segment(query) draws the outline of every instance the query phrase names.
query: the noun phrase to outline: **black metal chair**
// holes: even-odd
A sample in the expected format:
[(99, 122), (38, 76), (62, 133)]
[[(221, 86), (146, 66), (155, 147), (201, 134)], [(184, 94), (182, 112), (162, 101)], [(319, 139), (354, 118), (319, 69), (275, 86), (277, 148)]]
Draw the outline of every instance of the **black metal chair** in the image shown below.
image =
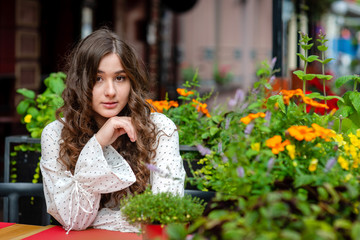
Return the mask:
[(8, 211), (4, 212), (4, 221), (16, 223), (19, 223), (19, 199), (25, 196), (32, 197), (30, 196), (37, 197), (41, 197), (42, 201), (41, 225), (50, 225), (50, 216), (47, 212), (44, 193), (43, 190), (43, 183), (18, 183), (0, 183), (0, 197), (8, 197)]
[(198, 197), (200, 199), (204, 200), (204, 202), (208, 203), (213, 199), (211, 198), (215, 197), (216, 192), (212, 191), (204, 191), (188, 189), (185, 189), (184, 192), (184, 194), (187, 194), (192, 196), (193, 197)]
[[(40, 144), (40, 139), (36, 139), (25, 136), (9, 136), (5, 138), (4, 172), (4, 182), (0, 184), (0, 197), (3, 197), (3, 221), (6, 222), (23, 223), (49, 225), (51, 216), (46, 212), (46, 204), (43, 189), (43, 184), (41, 183), (23, 182), (25, 181), (20, 182), (10, 183), (10, 154), (12, 150), (11, 144)], [(30, 197), (36, 198), (35, 205), (30, 204)], [(35, 212), (41, 211), (40, 215), (35, 217), (31, 215)], [(23, 172), (29, 171), (26, 167)]]

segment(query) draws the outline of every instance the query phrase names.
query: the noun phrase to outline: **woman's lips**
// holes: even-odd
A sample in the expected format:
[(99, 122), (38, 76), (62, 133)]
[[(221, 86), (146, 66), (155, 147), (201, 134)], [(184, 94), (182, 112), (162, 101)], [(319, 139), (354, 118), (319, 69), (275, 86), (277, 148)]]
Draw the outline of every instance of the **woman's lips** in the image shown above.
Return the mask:
[(117, 102), (104, 102), (102, 103), (105, 108), (110, 109), (115, 108), (117, 106)]

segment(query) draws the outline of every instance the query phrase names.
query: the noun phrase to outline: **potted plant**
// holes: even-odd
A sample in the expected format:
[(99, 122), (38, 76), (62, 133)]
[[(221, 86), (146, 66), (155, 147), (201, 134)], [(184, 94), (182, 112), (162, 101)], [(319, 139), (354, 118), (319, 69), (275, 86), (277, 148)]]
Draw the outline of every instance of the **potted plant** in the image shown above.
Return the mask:
[(120, 204), (122, 212), (129, 222), (133, 224), (140, 224), (144, 239), (154, 239), (158, 237), (161, 239), (167, 239), (167, 234), (164, 230), (167, 225), (173, 223), (181, 223), (186, 224), (193, 221), (202, 215), (206, 204), (198, 198), (187, 195), (181, 196), (166, 192), (154, 194), (150, 189), (146, 189), (143, 193), (130, 196), (122, 200)]

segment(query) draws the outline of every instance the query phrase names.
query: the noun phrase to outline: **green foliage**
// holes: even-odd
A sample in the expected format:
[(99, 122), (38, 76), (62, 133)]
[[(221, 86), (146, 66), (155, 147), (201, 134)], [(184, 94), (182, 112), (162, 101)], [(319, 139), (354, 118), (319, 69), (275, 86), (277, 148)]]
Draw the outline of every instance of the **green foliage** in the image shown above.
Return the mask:
[(358, 212), (360, 195), (355, 185), (348, 184), (335, 188), (328, 184), (315, 187), (307, 185), (294, 189), (288, 181), (277, 182), (285, 190), (276, 190), (263, 194), (260, 196), (255, 195), (247, 197), (239, 197), (226, 200), (222, 199), (218, 199), (211, 204), (209, 214), (198, 219), (188, 228), (188, 234), (193, 234), (195, 239), (202, 239), (202, 237), (216, 237), (216, 239), (310, 239), (356, 239), (356, 234), (359, 230), (359, 225)]
[(198, 198), (188, 195), (184, 195), (184, 197), (167, 192), (153, 194), (150, 189), (148, 189), (140, 194), (136, 194), (123, 199), (120, 204), (122, 212), (128, 221), (131, 223), (158, 224), (165, 225), (172, 223), (188, 223), (201, 216), (204, 210), (205, 204), (203, 201)]
[(272, 87), (271, 82), (275, 77), (275, 73), (279, 71), (279, 69), (274, 69), (275, 61), (276, 63), (276, 58), (274, 58), (270, 64), (266, 61), (262, 61), (256, 72), (256, 76), (258, 77), (258, 81), (254, 82), (253, 89), (259, 89), (260, 98), (266, 98), (265, 94), (266, 90), (272, 90)]
[(213, 74), (215, 82), (220, 85), (224, 85), (230, 83), (232, 80), (233, 76), (231, 72), (229, 71), (224, 67), (220, 68), (218, 64), (215, 64)]
[[(190, 182), (203, 191), (211, 190), (216, 191), (216, 201), (211, 203), (205, 216), (198, 218), (187, 228), (179, 224), (171, 231), (191, 234), (194, 239), (356, 239), (360, 228), (358, 213), (360, 197), (359, 193), (360, 129), (352, 123), (360, 121), (360, 96), (357, 91), (347, 93), (342, 97), (316, 93), (306, 94), (301, 90), (282, 90), (279, 94), (268, 97), (261, 93), (270, 88), (267, 83), (272, 73), (272, 66), (264, 61), (257, 72), (259, 81), (254, 84), (254, 89), (246, 95), (245, 99), (229, 103), (229, 107), (224, 106), (212, 110), (209, 118), (204, 118), (202, 125), (205, 130), (202, 134), (196, 135), (199, 150), (204, 156), (198, 160), (200, 169), (193, 170)], [(298, 55), (305, 63), (304, 71), (295, 73), (305, 82), (316, 77), (324, 82), (331, 80), (332, 76), (323, 74), (308, 74), (306, 70), (307, 64), (313, 61), (319, 61), (323, 67), (333, 59), (325, 59), (326, 43), (325, 35), (320, 35), (318, 40), (321, 57), (309, 56), (307, 52), (313, 45), (308, 35), (303, 35), (300, 44), (306, 55)], [(315, 99), (328, 100), (334, 98), (338, 99), (339, 110), (320, 115), (315, 112), (314, 108), (327, 108)], [(336, 83), (337, 88), (351, 80), (358, 81), (357, 75), (339, 78)], [(185, 126), (178, 124), (179, 131)]]
[[(21, 94), (25, 98), (17, 105), (17, 111), (21, 116), (21, 122), (26, 125), (26, 127), (32, 138), (40, 138), (43, 130), (45, 126), (56, 119), (55, 112), (63, 103), (61, 95), (65, 87), (64, 81), (66, 77), (65, 73), (60, 72), (56, 73), (51, 73), (44, 81), (46, 89), (43, 93), (36, 95), (34, 91), (25, 88), (17, 89), (17, 93)], [(40, 144), (22, 144), (14, 147), (14, 152), (11, 153), (12, 157), (15, 157), (19, 151), (25, 152), (30, 151), (40, 152), (41, 150)], [(10, 178), (12, 182), (16, 182), (18, 177), (17, 174), (17, 169), (16, 160), (11, 161)], [(41, 176), (39, 164), (38, 164), (35, 170), (32, 182), (35, 183), (39, 182)]]
[(43, 93), (36, 96), (34, 91), (23, 88), (16, 91), (25, 97), (18, 105), (17, 108), (17, 112), (21, 115), (22, 119), (21, 118), (22, 123), (26, 124), (26, 127), (30, 134), (34, 138), (40, 138), (43, 128), (49, 123), (55, 120), (55, 112), (63, 103), (61, 96), (62, 92), (65, 87), (64, 81), (66, 77), (65, 73), (60, 72), (56, 73), (51, 73), (49, 77), (44, 80), (44, 83), (47, 88)]
[[(360, 76), (355, 74), (350, 76), (343, 76), (336, 79), (335, 86), (339, 88), (348, 82), (353, 81), (353, 91), (347, 91), (343, 96), (344, 101), (338, 102), (339, 109), (335, 115), (339, 118), (336, 123), (336, 126), (338, 126), (338, 130), (344, 132), (352, 132), (360, 127), (360, 94), (357, 90), (357, 85), (360, 81)], [(346, 117), (345, 124), (341, 122)]]
[(183, 68), (181, 71), (181, 76), (184, 82), (191, 82), (195, 74), (197, 75), (197, 81), (200, 82), (201, 82), (201, 80), (199, 76), (197, 74), (197, 69), (194, 68), (190, 66), (190, 67)]
[(185, 90), (186, 94), (181, 95), (177, 98), (180, 103), (179, 107), (164, 110), (164, 114), (168, 116), (177, 126), (181, 126), (178, 130), (182, 145), (189, 145), (191, 146), (199, 144), (201, 140), (201, 136), (205, 133), (206, 129), (203, 127), (207, 125), (209, 115), (207, 115), (207, 106), (205, 102), (208, 98), (209, 99), (212, 93), (201, 95), (199, 91), (197, 90), (200, 86), (198, 80), (198, 72), (196, 71), (191, 81), (187, 81), (183, 84), (183, 88), (180, 90)]

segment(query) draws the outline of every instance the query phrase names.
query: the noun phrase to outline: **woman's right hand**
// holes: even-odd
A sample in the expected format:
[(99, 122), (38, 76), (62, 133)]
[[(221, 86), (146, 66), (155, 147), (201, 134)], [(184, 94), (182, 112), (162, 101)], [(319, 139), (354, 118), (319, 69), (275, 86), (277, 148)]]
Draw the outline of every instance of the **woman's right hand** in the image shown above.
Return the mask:
[(124, 134), (127, 134), (130, 140), (130, 141), (135, 142), (137, 137), (136, 136), (136, 131), (133, 125), (130, 117), (120, 117), (116, 116), (108, 119), (105, 123), (96, 134), (95, 136), (100, 145), (103, 147), (110, 145), (119, 137)]

